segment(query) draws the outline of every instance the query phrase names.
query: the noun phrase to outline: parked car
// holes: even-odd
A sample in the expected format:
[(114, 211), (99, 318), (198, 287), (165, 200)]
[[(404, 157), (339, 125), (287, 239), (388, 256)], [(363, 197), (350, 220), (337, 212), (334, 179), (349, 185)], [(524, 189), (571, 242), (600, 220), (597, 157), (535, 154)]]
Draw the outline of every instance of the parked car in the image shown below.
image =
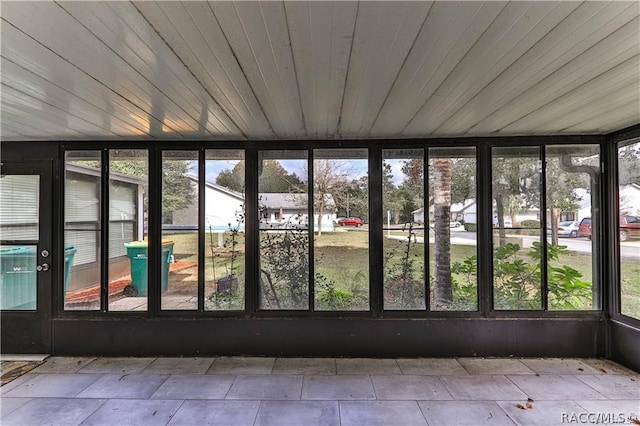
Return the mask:
[[(640, 216), (622, 215), (619, 218), (620, 241), (626, 241), (630, 238), (640, 238)], [(592, 234), (591, 217), (583, 218), (579, 225), (578, 234), (579, 238), (583, 236), (591, 239)]]
[(575, 221), (564, 221), (558, 223), (558, 236), (565, 236), (573, 238), (576, 238), (578, 235), (579, 222)]
[(640, 216), (622, 215), (624, 216), (620, 216), (620, 220), (619, 224), (620, 228), (620, 241), (625, 241), (631, 238), (640, 238)]
[(592, 231), (591, 222), (591, 218), (589, 217), (585, 217), (580, 221), (578, 229), (578, 237), (586, 237), (591, 240)]
[(349, 217), (347, 218), (342, 218), (337, 221), (338, 225), (343, 226), (354, 226), (359, 227), (363, 225), (364, 221), (361, 219), (357, 217)]

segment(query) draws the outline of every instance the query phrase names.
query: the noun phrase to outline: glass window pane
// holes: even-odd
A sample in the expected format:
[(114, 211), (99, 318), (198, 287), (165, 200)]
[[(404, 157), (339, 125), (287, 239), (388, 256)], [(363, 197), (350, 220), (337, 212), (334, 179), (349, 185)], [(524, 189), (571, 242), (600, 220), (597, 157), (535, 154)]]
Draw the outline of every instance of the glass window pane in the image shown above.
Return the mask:
[(475, 148), (429, 148), (429, 259), (429, 281), (431, 285), (431, 300), (430, 309), (436, 311), (442, 310), (471, 311), (477, 310), (477, 228), (476, 211), (477, 205), (476, 182), (476, 155)]
[(198, 306), (198, 213), (198, 151), (164, 151), (162, 158), (162, 213), (161, 288), (161, 310), (195, 310)]
[(205, 245), (207, 249), (205, 253), (205, 310), (243, 310), (245, 298), (245, 217), (244, 213), (245, 171), (244, 152), (240, 150), (206, 150), (205, 224)]
[(640, 141), (620, 147), (618, 151), (619, 203), (619, 215), (618, 219), (620, 247), (620, 276), (621, 298), (621, 313), (640, 320), (640, 246), (639, 242), (640, 236)]
[(343, 150), (315, 150), (313, 163), (314, 213), (314, 267), (315, 309), (324, 311), (369, 310), (369, 263), (368, 212), (368, 153), (366, 149)]
[(109, 311), (147, 310), (147, 269), (148, 256), (146, 244), (147, 215), (148, 161), (147, 150), (110, 150), (109, 155), (109, 265)]
[(64, 293), (64, 308), (68, 310), (96, 310), (100, 308), (101, 281), (100, 240), (101, 223), (100, 218), (101, 194), (101, 151), (68, 151), (65, 155), (65, 209), (64, 213), (65, 227), (64, 235), (65, 253), (65, 259), (74, 259), (69, 270), (65, 270)]
[(425, 293), (425, 249), (424, 242), (425, 236), (424, 203), (424, 150), (383, 150), (382, 191), (383, 195), (382, 215), (384, 219), (383, 231), (383, 242), (384, 262), (383, 266), (384, 298), (384, 310), (422, 310), (426, 308)]
[(39, 219), (40, 179), (39, 175), (4, 175), (0, 180), (0, 239), (7, 240), (39, 240)]
[(259, 155), (258, 180), (258, 194), (260, 238), (260, 309), (289, 309), (296, 310), (309, 309), (309, 242), (308, 193), (307, 186), (308, 178), (307, 151), (260, 151)]
[(37, 246), (0, 246), (0, 310), (36, 310), (37, 294), (37, 274), (36, 270), (37, 262)]
[(598, 268), (597, 256), (592, 255), (597, 252), (592, 249), (597, 242), (591, 235), (586, 235), (585, 226), (600, 212), (596, 185), (600, 172), (599, 149), (597, 145), (546, 146), (546, 178), (547, 262), (548, 308), (554, 310), (598, 309), (600, 305), (597, 297), (599, 293), (597, 284)]
[(541, 252), (540, 197), (541, 173), (539, 148), (527, 147), (492, 148), (492, 197), (493, 207), (492, 212), (493, 234), (493, 276), (494, 308), (500, 310), (519, 310), (542, 309), (541, 284)]

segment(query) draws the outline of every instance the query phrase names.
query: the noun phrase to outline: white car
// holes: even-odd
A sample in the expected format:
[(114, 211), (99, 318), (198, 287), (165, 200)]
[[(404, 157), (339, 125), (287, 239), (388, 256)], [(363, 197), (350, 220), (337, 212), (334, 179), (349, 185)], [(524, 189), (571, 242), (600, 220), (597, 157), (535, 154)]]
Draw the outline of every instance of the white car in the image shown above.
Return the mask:
[(574, 238), (578, 237), (578, 233), (579, 221), (564, 221), (558, 223), (558, 236), (564, 236)]

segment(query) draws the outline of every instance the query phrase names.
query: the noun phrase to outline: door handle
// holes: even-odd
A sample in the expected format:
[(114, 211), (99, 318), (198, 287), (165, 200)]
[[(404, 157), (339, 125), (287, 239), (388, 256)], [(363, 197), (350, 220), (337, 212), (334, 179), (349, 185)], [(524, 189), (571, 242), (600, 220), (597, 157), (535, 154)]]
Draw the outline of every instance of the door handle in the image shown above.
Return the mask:
[(49, 270), (50, 266), (48, 263), (44, 263), (41, 265), (37, 265), (36, 269), (38, 272), (42, 272), (47, 271)]

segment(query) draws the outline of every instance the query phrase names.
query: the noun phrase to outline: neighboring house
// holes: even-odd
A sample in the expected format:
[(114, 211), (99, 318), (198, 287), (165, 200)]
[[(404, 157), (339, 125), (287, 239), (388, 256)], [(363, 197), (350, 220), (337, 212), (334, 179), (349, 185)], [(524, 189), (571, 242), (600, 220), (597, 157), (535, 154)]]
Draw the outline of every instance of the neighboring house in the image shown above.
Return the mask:
[[(455, 222), (455, 221), (463, 223), (475, 223), (477, 219), (476, 210), (476, 200), (472, 199), (468, 199), (460, 203), (455, 203), (451, 205), (450, 212), (450, 221)], [(412, 212), (414, 223), (424, 223), (424, 208), (420, 208)], [(433, 206), (430, 206), (429, 213), (431, 216), (433, 213)]]
[[(261, 208), (261, 216), (260, 220), (269, 225), (279, 226), (288, 223), (298, 225), (304, 225), (308, 224), (308, 201), (307, 194), (297, 193), (261, 193), (259, 196), (259, 204)], [(321, 221), (321, 227), (322, 231), (333, 231), (336, 218), (336, 204), (333, 198), (330, 194), (325, 194), (324, 203), (324, 209), (321, 219), (318, 213), (314, 213), (314, 230), (317, 231), (319, 221)]]
[(622, 214), (635, 215), (640, 215), (640, 185), (636, 184), (630, 184), (626, 185), (621, 185), (619, 188), (619, 199), (620, 211)]
[[(238, 222), (239, 217), (243, 212), (244, 194), (219, 185), (211, 182), (205, 182), (205, 225), (207, 231), (225, 231), (229, 229), (229, 226), (239, 226), (243, 229), (245, 225)], [(186, 208), (173, 212), (171, 220), (163, 224), (163, 229), (168, 230), (194, 230), (198, 228), (198, 205), (197, 198), (194, 197), (193, 202)], [(198, 178), (190, 176), (193, 185), (197, 192)]]
[[(73, 246), (77, 250), (73, 262), (73, 273), (70, 277), (69, 290), (100, 282), (99, 254), (100, 236), (100, 211), (101, 169), (73, 164), (66, 165), (65, 193), (65, 244)], [(144, 239), (144, 204), (145, 180), (110, 172), (109, 209), (109, 272), (111, 276), (117, 276), (121, 270), (126, 270), (129, 266), (129, 261), (124, 243)]]
[[(640, 185), (636, 184), (628, 184), (619, 186), (619, 204), (621, 214), (640, 215)], [(592, 216), (592, 205), (590, 192), (584, 189), (575, 189), (576, 196), (581, 199), (577, 203), (577, 209), (573, 211), (561, 213), (560, 220), (572, 220), (581, 221), (583, 218)]]
[(456, 203), (452, 204), (451, 209), (451, 221), (457, 221), (463, 223), (477, 223), (476, 204), (476, 199), (467, 199), (460, 203)]
[[(460, 203), (455, 203), (451, 205), (450, 212), (450, 218), (451, 222), (472, 223), (477, 223), (477, 204), (475, 199), (467, 199)], [(535, 208), (529, 208), (521, 211), (514, 215), (517, 224), (525, 220), (540, 220), (539, 213), (539, 209)], [(419, 223), (424, 223), (424, 209), (420, 208), (412, 212), (414, 222)], [(504, 220), (505, 226), (509, 227), (513, 226), (511, 215), (505, 215)], [(493, 216), (493, 224), (498, 225), (497, 215), (494, 201)], [(429, 215), (433, 215), (433, 206), (430, 206)]]
[[(211, 182), (205, 182), (205, 204), (206, 230), (216, 232), (228, 230), (230, 225), (244, 229), (244, 223), (238, 223), (238, 215), (243, 213), (244, 194), (229, 189)], [(307, 202), (307, 194), (285, 193), (260, 193), (259, 198), (259, 203), (261, 207), (261, 222), (272, 227), (281, 227), (286, 223), (300, 225), (308, 223)], [(174, 212), (170, 223), (163, 224), (163, 230), (190, 230), (197, 229), (198, 205), (196, 198), (188, 208)], [(328, 193), (325, 197), (325, 210), (322, 216), (322, 231), (333, 231), (336, 217), (336, 205), (332, 196)], [(315, 213), (314, 221), (317, 230), (319, 216)], [(193, 185), (197, 187), (197, 177), (191, 177)]]

